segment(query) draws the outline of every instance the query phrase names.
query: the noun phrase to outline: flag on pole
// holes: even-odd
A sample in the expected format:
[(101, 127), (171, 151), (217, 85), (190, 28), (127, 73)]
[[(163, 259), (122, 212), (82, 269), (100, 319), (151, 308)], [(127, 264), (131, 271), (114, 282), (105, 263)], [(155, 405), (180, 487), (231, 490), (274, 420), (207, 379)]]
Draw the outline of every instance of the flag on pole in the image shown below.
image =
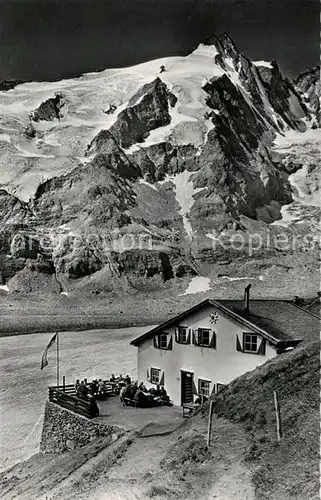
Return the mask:
[(57, 338), (58, 333), (55, 333), (55, 334), (51, 339), (44, 351), (42, 355), (41, 362), (41, 370), (46, 366), (48, 365), (48, 361), (47, 354), (49, 349), (55, 342)]

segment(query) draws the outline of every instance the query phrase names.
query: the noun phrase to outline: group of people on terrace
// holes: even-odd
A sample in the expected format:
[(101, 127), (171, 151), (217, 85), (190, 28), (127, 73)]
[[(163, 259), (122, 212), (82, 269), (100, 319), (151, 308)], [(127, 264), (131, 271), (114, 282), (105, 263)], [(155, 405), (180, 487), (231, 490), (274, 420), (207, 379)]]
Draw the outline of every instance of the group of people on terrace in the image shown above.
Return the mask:
[(96, 396), (99, 394), (104, 394), (106, 391), (106, 386), (105, 382), (101, 379), (97, 380), (93, 380), (93, 382), (88, 384), (87, 379), (81, 380), (77, 379), (75, 385), (75, 393), (77, 398), (87, 400), (91, 394), (91, 396)]
[(98, 399), (107, 395), (107, 387), (114, 393), (119, 394), (121, 402), (129, 401), (134, 402), (135, 406), (140, 406), (171, 405), (170, 399), (164, 387), (164, 386), (157, 385), (148, 390), (142, 381), (139, 385), (137, 380), (133, 383), (129, 375), (125, 376), (121, 375), (117, 377), (113, 374), (109, 380), (105, 381), (101, 379), (95, 379), (89, 384), (86, 379), (82, 380), (77, 379), (75, 385), (75, 393), (76, 397), (83, 400), (92, 401)]
[(156, 404), (171, 405), (170, 399), (164, 387), (159, 385), (154, 388), (147, 389), (142, 381), (138, 386), (138, 381), (133, 382), (135, 383), (130, 383), (123, 386), (120, 392), (120, 399), (123, 403), (127, 399), (134, 401), (137, 406), (150, 406)]
[(93, 391), (93, 382), (92, 384), (88, 384), (87, 379), (85, 379), (81, 381), (77, 378), (75, 385), (75, 393), (77, 398), (80, 399), (91, 402), (90, 403), (90, 412), (92, 417), (96, 417), (99, 416), (99, 410), (95, 397), (96, 394)]

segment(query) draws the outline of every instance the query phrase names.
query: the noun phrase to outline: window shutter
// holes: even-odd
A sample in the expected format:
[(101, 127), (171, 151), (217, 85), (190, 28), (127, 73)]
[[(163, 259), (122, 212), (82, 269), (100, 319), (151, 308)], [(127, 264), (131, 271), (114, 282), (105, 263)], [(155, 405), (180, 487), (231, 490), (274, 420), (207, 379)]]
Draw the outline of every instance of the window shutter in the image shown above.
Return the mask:
[(154, 336), (153, 339), (153, 343), (155, 348), (158, 348), (159, 346), (159, 339), (158, 335), (156, 336)]
[(266, 342), (264, 338), (263, 337), (259, 348), (257, 352), (257, 354), (264, 355), (265, 355), (266, 351)]
[(151, 379), (150, 375), (150, 372), (148, 368), (147, 371), (147, 380), (149, 383)]
[(243, 350), (239, 339), (237, 335), (236, 336), (236, 350), (240, 352), (243, 352)]
[(195, 383), (194, 379), (193, 377), (192, 383), (192, 387), (193, 393), (194, 395), (198, 395), (198, 393)]
[(176, 343), (179, 343), (179, 329), (177, 328), (175, 328), (175, 339)]
[(192, 330), (192, 343), (195, 345), (197, 345), (196, 341), (196, 337), (195, 330)]
[(188, 332), (186, 344), (190, 344), (191, 340), (191, 329), (189, 329)]
[(173, 345), (172, 336), (171, 334), (167, 347), (168, 350), (172, 350), (173, 349)]
[(159, 384), (160, 386), (164, 386), (164, 375), (165, 375), (164, 371), (160, 373), (162, 374), (161, 375)]
[(210, 347), (214, 349), (216, 349), (216, 333), (214, 330), (212, 333), (212, 337), (210, 343)]

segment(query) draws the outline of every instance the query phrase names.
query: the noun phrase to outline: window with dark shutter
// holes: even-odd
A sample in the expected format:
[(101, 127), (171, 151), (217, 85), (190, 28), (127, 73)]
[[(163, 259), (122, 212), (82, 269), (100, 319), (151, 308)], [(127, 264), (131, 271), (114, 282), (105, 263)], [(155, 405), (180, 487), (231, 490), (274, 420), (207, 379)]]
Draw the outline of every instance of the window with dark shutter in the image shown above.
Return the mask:
[(204, 396), (208, 399), (210, 396), (210, 386), (211, 382), (209, 380), (199, 379), (198, 380), (198, 393), (200, 396)]
[(153, 342), (154, 340), (154, 347), (159, 349), (168, 350), (172, 350), (173, 346), (172, 335), (169, 334), (165, 332), (163, 332), (154, 337)]
[(210, 347), (214, 349), (216, 349), (216, 332), (214, 331), (213, 330), (212, 335), (210, 343)]
[(206, 347), (210, 347), (210, 338), (211, 340), (210, 333), (211, 333), (210, 329), (200, 328), (197, 330), (196, 341), (196, 345)]
[(266, 340), (263, 338), (262, 337), (261, 343), (258, 349), (257, 354), (261, 355), (265, 355), (266, 353)]
[(175, 339), (177, 343), (182, 344), (190, 344), (191, 330), (186, 326), (178, 326), (175, 330)]
[(250, 334), (244, 333), (243, 340), (243, 351), (246, 352), (257, 352), (258, 346), (258, 339), (257, 335)]
[(159, 348), (162, 349), (167, 349), (167, 345), (168, 341), (167, 335), (166, 333), (162, 333), (160, 334), (159, 335)]
[(154, 384), (158, 385), (160, 384), (161, 374), (161, 370), (156, 368), (151, 368), (150, 373), (150, 382)]
[(244, 332), (243, 335), (243, 351), (244, 353), (265, 354), (265, 339), (264, 339), (258, 335), (250, 333)]
[(236, 350), (240, 352), (243, 352), (243, 349), (240, 341), (238, 337), (238, 335), (236, 335)]

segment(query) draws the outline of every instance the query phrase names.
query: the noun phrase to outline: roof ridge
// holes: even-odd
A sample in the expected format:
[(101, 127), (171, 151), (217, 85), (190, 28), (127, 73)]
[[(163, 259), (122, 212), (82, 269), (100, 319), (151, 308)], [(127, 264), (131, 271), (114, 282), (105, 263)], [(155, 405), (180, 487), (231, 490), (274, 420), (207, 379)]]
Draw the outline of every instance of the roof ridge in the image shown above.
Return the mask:
[(312, 312), (308, 309), (305, 309), (305, 308), (290, 301), (288, 302), (293, 305), (295, 307), (316, 318), (320, 320), (321, 320), (321, 316), (317, 314)]

